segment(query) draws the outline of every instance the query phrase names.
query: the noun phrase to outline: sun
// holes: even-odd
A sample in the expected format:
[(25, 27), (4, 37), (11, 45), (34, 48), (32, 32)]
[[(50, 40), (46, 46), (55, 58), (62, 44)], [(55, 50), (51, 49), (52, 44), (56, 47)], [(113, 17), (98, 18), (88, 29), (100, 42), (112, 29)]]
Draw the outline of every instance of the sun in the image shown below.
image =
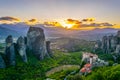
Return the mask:
[(70, 29), (71, 28), (76, 24), (72, 23), (68, 23), (65, 21), (60, 21), (60, 23), (62, 27)]

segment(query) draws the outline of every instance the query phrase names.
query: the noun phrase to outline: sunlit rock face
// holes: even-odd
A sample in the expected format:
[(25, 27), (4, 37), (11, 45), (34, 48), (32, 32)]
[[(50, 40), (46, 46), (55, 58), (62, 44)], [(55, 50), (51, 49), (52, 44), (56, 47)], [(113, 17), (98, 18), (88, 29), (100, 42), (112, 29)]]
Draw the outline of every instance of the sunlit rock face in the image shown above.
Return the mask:
[(12, 36), (10, 35), (6, 38), (5, 42), (6, 42), (5, 54), (7, 59), (7, 63), (10, 65), (14, 65), (13, 66), (16, 64), (15, 57), (15, 49)]
[(6, 68), (5, 63), (1, 55), (0, 56), (0, 68), (5, 68), (5, 66)]
[(25, 42), (25, 41), (24, 37), (20, 36), (17, 41), (17, 48), (18, 52), (22, 58), (23, 61), (26, 62), (27, 62), (26, 47)]
[(45, 37), (43, 29), (36, 27), (30, 27), (28, 32), (27, 35), (27, 46), (33, 53), (34, 54), (38, 57), (37, 58), (41, 60), (44, 59), (45, 56), (49, 56), (47, 52), (46, 45)]

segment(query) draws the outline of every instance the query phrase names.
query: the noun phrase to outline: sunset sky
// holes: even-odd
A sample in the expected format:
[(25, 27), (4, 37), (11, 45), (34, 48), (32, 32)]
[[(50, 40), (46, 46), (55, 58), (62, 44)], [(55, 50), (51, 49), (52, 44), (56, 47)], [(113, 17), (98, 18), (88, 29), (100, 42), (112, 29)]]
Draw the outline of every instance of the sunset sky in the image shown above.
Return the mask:
[[(0, 17), (11, 16), (11, 17), (15, 17), (21, 20), (22, 21), (33, 19), (37, 19), (37, 20), (42, 22), (49, 21), (57, 21), (69, 19), (78, 20), (81, 22), (83, 20), (89, 18), (95, 18), (94, 24), (95, 23), (108, 23), (113, 25), (115, 25), (111, 27), (119, 28), (120, 23), (120, 0), (0, 0)], [(1, 17), (0, 19), (1, 21)]]

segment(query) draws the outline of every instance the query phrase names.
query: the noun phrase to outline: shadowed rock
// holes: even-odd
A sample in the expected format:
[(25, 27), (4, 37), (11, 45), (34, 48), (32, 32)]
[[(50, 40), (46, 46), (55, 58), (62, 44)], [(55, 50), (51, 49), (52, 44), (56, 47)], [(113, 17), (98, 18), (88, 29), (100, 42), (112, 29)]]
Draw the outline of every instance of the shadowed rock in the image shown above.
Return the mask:
[(93, 52), (97, 52), (98, 49), (101, 49), (101, 46), (102, 44), (100, 40), (97, 40), (93, 49)]
[(23, 61), (26, 62), (27, 62), (26, 47), (25, 42), (25, 41), (23, 37), (21, 36), (20, 36), (17, 41), (17, 48), (18, 52), (22, 58)]
[(27, 35), (27, 47), (35, 54), (37, 58), (41, 60), (44, 59), (45, 56), (49, 56), (47, 52), (46, 45), (45, 37), (43, 29), (36, 27), (30, 27), (28, 32)]
[(120, 31), (117, 32), (117, 37), (120, 37)]
[(50, 48), (50, 41), (46, 41), (46, 48), (48, 53), (52, 56), (51, 54), (52, 52)]
[(5, 54), (7, 59), (7, 61), (9, 65), (13, 65), (13, 67), (16, 63), (15, 58), (15, 50), (12, 36), (10, 35), (6, 38), (5, 42), (6, 42)]
[(1, 55), (0, 56), (0, 68), (5, 68), (5, 66), (6, 68), (5, 63)]
[(110, 42), (110, 46), (111, 52), (114, 52), (117, 44), (117, 38), (116, 37), (112, 35), (111, 38)]
[[(120, 45), (119, 47), (120, 41), (120, 31), (118, 31), (116, 36), (110, 35), (112, 36), (104, 36), (102, 39), (102, 46), (101, 47), (104, 53), (114, 53), (115, 51), (116, 54), (120, 54), (119, 49)], [(95, 46), (95, 50), (97, 48), (98, 50), (98, 43), (96, 42)]]
[(118, 55), (120, 55), (120, 45), (119, 43), (116, 47), (115, 53)]
[(104, 36), (102, 39), (102, 49), (104, 53), (109, 53), (107, 51), (107, 47), (108, 43), (107, 40), (107, 36)]

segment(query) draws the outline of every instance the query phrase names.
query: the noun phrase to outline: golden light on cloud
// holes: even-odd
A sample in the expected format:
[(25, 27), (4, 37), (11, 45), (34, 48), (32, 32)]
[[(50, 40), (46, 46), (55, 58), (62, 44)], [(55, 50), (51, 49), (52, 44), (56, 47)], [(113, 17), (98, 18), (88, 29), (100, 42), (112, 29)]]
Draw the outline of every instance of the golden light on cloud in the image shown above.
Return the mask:
[(58, 22), (44, 22), (45, 25), (49, 25), (57, 27), (61, 27), (61, 24)]
[(68, 29), (73, 27), (75, 24), (71, 23), (67, 23), (66, 21), (62, 21), (59, 23), (63, 26), (61, 27), (67, 28), (68, 28)]
[(70, 29), (74, 29), (80, 27), (81, 22), (77, 20), (69, 19), (62, 21), (59, 23), (63, 26), (62, 27)]
[(30, 25), (34, 25), (38, 22), (37, 19), (29, 19), (31, 20), (27, 20), (26, 23), (26, 24)]
[(57, 22), (52, 21), (54, 22), (45, 22), (44, 24), (49, 26), (56, 27), (62, 27), (68, 29), (82, 30), (84, 30), (82, 29), (88, 30), (96, 28), (109, 28), (107, 27), (114, 28), (112, 27), (116, 28), (115, 27), (116, 26), (117, 29), (119, 26), (114, 25), (114, 24), (107, 22), (97, 22), (96, 23), (95, 18), (88, 18), (80, 20), (74, 19), (72, 19), (60, 20)]
[(68, 29), (74, 29), (80, 27), (81, 22), (78, 20), (70, 19), (66, 19), (68, 20), (60, 20), (57, 22), (44, 22), (45, 25), (57, 27), (62, 27)]

